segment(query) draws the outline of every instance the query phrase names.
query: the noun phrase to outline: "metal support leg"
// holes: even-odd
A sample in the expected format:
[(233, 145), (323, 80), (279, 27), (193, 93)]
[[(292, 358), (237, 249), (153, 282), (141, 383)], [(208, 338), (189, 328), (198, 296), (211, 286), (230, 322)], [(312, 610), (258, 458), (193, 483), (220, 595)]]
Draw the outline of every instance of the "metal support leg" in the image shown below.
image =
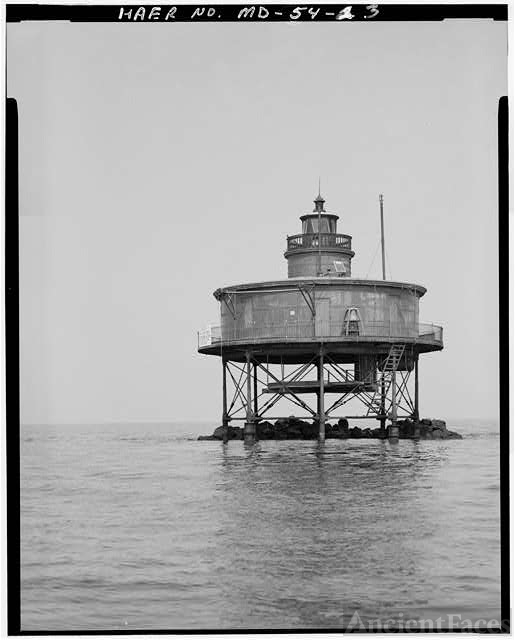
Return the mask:
[(415, 409), (413, 417), (417, 422), (419, 419), (419, 362), (419, 358), (418, 353), (415, 357), (415, 361), (414, 365), (415, 371), (415, 398), (414, 396)]
[(254, 418), (257, 419), (258, 415), (258, 388), (257, 367), (257, 363), (253, 363), (253, 387), (254, 399), (253, 397), (254, 405), (253, 409), (254, 413)]
[(391, 384), (392, 392), (392, 403), (391, 420), (391, 424), (389, 428), (388, 437), (391, 439), (398, 439), (399, 433), (399, 428), (397, 424), (397, 396), (396, 375), (396, 371), (392, 371), (392, 380)]
[(228, 431), (229, 421), (227, 409), (227, 364), (224, 358), (222, 362), (223, 366), (223, 374), (222, 405), (223, 403), (222, 412), (223, 440), (224, 442), (228, 442)]
[(384, 437), (386, 436), (386, 420), (385, 416), (386, 406), (386, 398), (385, 387), (384, 374), (385, 373), (381, 372), (381, 395), (380, 410), (381, 414), (380, 423), (381, 436)]
[(324, 359), (323, 350), (321, 349), (319, 358), (318, 369), (319, 392), (318, 397), (318, 408), (319, 430), (319, 441), (324, 443), (325, 439), (325, 422), (326, 420), (324, 402)]
[(251, 363), (251, 356), (250, 352), (247, 352), (246, 357), (246, 372), (247, 378), (246, 383), (246, 388), (247, 392), (246, 397), (246, 421), (244, 427), (244, 440), (251, 441), (255, 440), (255, 426), (254, 415), (252, 407), (252, 386)]
[(415, 388), (414, 407), (413, 418), (414, 422), (413, 439), (420, 439), (419, 408), (419, 388), (418, 363), (419, 357), (417, 353), (415, 356), (414, 368), (415, 372)]

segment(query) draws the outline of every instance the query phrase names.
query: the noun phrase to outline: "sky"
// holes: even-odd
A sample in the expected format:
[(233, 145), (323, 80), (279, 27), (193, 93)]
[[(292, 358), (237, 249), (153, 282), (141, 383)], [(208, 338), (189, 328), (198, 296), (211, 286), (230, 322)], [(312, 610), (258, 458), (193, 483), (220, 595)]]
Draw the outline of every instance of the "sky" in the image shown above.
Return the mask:
[(388, 278), (421, 284), (429, 290), (420, 303), (420, 320), (444, 325), (444, 351), (420, 357), (420, 407), (425, 417), (498, 417), (497, 107), (499, 97), (507, 93), (507, 24), (480, 19), (424, 23), (103, 23), (10, 23), (7, 27), (7, 95), (18, 100), (20, 123), (20, 350), (21, 418), (23, 423), (208, 420), (218, 425), (221, 413), (221, 365), (218, 358), (197, 354), (197, 330), (217, 321), (219, 309), (211, 293), (220, 286), (286, 277), (285, 236), (300, 232), (299, 216), (312, 210), (320, 176), (327, 209), (340, 215), (339, 232), (353, 236), (353, 277), (380, 278), (378, 193), (384, 194)]

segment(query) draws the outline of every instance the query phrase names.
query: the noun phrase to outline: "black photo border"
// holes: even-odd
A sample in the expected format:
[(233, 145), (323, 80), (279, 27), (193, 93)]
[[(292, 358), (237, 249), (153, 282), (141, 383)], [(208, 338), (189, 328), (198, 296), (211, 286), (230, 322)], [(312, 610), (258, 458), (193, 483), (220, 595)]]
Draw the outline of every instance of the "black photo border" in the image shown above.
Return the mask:
[[(21, 630), (20, 499), (20, 389), (19, 366), (19, 246), (18, 109), (15, 96), (6, 100), (5, 195), (5, 306), (6, 406), (6, 453), (7, 545), (7, 631), (9, 635), (129, 635), (265, 633), (336, 633), (336, 629), (245, 629), (231, 630), (223, 629), (89, 630), (55, 630), (25, 631)], [(498, 223), (499, 313), (500, 451), (501, 617), (501, 628), (476, 630), (507, 634), (510, 630), (510, 548), (509, 495), (510, 395), (509, 368), (510, 361), (509, 320), (509, 186), (508, 97), (501, 96), (498, 105)], [(379, 12), (374, 21), (432, 21), (454, 18), (508, 20), (507, 4), (378, 4)], [(119, 22), (120, 9), (135, 8), (139, 5), (93, 5), (9, 4), (6, 8), (6, 22), (60, 20), (86, 22)], [(204, 15), (191, 17), (196, 8), (216, 6), (218, 21), (289, 21), (291, 13), (297, 5), (216, 5), (198, 4), (192, 5), (177, 5), (174, 21), (203, 22), (211, 19)], [(335, 20), (325, 14), (329, 9), (333, 15), (350, 5), (308, 5), (321, 10), (315, 19), (303, 12), (298, 20), (314, 22)], [(245, 6), (264, 7), (269, 14), (266, 19), (259, 18), (257, 12), (250, 19), (240, 20), (237, 15)], [(140, 5), (145, 7), (147, 16), (153, 6), (161, 6), (163, 14), (174, 5)], [(367, 20), (367, 13), (356, 11), (355, 20)], [(441, 632), (460, 632), (455, 629), (442, 629)], [(356, 9), (365, 5), (354, 4)]]

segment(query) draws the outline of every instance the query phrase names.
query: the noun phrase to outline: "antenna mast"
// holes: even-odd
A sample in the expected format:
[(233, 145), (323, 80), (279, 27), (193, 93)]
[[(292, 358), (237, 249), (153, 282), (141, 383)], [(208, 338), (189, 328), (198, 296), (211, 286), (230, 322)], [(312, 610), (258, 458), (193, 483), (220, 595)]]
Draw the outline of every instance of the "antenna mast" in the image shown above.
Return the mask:
[(384, 227), (383, 204), (383, 194), (379, 194), (380, 210), (381, 232), (381, 237), (382, 259), (382, 274), (383, 280), (386, 280), (385, 263), (385, 250)]

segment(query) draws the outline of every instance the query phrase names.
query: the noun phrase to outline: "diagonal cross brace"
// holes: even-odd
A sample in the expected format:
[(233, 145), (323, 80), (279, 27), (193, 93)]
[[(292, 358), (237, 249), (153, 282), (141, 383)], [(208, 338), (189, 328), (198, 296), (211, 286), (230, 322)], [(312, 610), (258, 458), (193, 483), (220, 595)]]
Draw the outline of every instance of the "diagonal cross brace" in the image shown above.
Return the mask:
[(236, 319), (236, 313), (233, 300), (231, 295), (227, 293), (226, 293), (222, 295), (222, 300), (226, 306), (233, 318), (234, 319)]
[[(288, 395), (290, 395), (297, 400), (297, 403), (303, 408), (309, 412), (313, 416), (317, 415), (315, 411), (314, 411), (303, 401), (294, 393), (288, 388), (288, 383), (286, 383), (282, 380), (278, 379), (272, 372), (268, 371), (268, 374), (281, 386), (283, 391), (286, 391)], [(266, 373), (268, 369), (265, 369), (261, 363), (255, 361), (258, 367)]]
[(314, 289), (314, 285), (311, 286), (309, 290), (304, 287), (299, 285), (299, 289), (311, 312), (313, 317), (316, 315), (316, 308), (314, 299), (313, 294)]

